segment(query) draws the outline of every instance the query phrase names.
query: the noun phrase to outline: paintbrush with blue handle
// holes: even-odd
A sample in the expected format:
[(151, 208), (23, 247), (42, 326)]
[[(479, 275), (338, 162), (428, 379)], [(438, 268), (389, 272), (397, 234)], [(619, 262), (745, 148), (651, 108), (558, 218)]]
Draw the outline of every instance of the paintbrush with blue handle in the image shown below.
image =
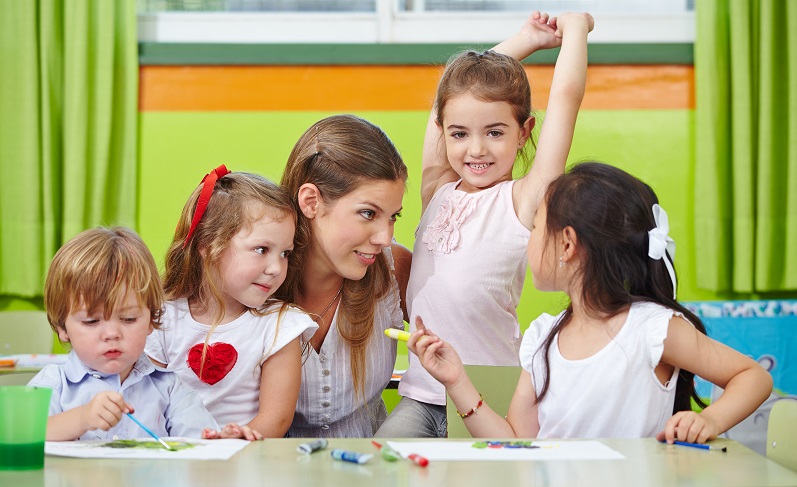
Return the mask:
[(166, 449), (170, 451), (174, 449), (167, 443), (157, 435), (145, 426), (136, 418), (130, 413), (126, 413), (128, 417), (141, 427), (142, 429), (156, 440)]

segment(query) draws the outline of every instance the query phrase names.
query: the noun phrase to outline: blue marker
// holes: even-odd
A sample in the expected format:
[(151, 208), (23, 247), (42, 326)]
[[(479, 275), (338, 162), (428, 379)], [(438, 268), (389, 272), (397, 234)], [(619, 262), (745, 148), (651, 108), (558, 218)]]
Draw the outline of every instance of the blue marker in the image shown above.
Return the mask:
[(332, 458), (337, 460), (354, 463), (360, 464), (364, 464), (368, 462), (373, 456), (372, 454), (366, 454), (350, 451), (339, 449), (332, 449), (331, 454)]
[[(691, 447), (695, 448), (725, 452), (727, 452), (727, 447), (712, 446), (707, 444), (693, 443), (675, 440), (673, 443), (675, 445)], [(661, 442), (666, 442), (665, 440)]]

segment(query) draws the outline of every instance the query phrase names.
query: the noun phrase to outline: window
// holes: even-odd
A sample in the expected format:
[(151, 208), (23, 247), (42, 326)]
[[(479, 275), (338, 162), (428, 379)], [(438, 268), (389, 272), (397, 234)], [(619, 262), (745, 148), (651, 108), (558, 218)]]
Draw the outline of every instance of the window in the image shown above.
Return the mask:
[(213, 43), (271, 43), (284, 44), (307, 43), (490, 43), (503, 39), (508, 32), (514, 31), (531, 8), (547, 11), (554, 15), (563, 11), (588, 11), (596, 17), (597, 28), (590, 36), (591, 43), (690, 43), (694, 41), (694, 0), (538, 0), (530, 6), (528, 1), (508, 0), (138, 0), (139, 24), (139, 37), (142, 42)]

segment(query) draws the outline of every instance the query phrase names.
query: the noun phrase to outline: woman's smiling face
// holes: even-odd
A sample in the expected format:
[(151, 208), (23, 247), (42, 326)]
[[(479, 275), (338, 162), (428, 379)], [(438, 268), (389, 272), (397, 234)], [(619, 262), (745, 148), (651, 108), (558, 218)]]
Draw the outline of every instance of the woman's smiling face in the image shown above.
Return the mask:
[(308, 262), (314, 272), (327, 273), (331, 272), (350, 280), (358, 280), (363, 278), (369, 266), (374, 263), (378, 254), (392, 242), (395, 222), (401, 211), (405, 185), (404, 180), (383, 180), (375, 181), (365, 180), (354, 190), (328, 205), (321, 201), (316, 214), (311, 220), (311, 247), (308, 254)]

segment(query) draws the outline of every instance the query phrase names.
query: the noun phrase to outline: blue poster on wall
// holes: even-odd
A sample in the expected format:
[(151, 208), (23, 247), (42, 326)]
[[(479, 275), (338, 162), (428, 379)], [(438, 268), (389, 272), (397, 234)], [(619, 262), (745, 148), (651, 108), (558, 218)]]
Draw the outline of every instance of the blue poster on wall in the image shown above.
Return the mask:
[[(774, 403), (786, 397), (797, 398), (797, 300), (772, 300), (768, 301), (719, 301), (682, 303), (703, 320), (710, 337), (754, 359), (773, 376), (773, 391), (769, 398), (749, 417), (723, 435), (740, 442), (761, 453), (765, 454), (767, 425), (770, 411)], [(723, 390), (696, 376), (696, 386), (698, 394), (709, 401), (716, 400)]]
[[(784, 395), (797, 395), (797, 300), (773, 300), (769, 301), (719, 301), (683, 303), (703, 321), (710, 337), (758, 361), (773, 377), (775, 392)], [(711, 384), (698, 378), (697, 382), (698, 392), (702, 397), (711, 398)]]

